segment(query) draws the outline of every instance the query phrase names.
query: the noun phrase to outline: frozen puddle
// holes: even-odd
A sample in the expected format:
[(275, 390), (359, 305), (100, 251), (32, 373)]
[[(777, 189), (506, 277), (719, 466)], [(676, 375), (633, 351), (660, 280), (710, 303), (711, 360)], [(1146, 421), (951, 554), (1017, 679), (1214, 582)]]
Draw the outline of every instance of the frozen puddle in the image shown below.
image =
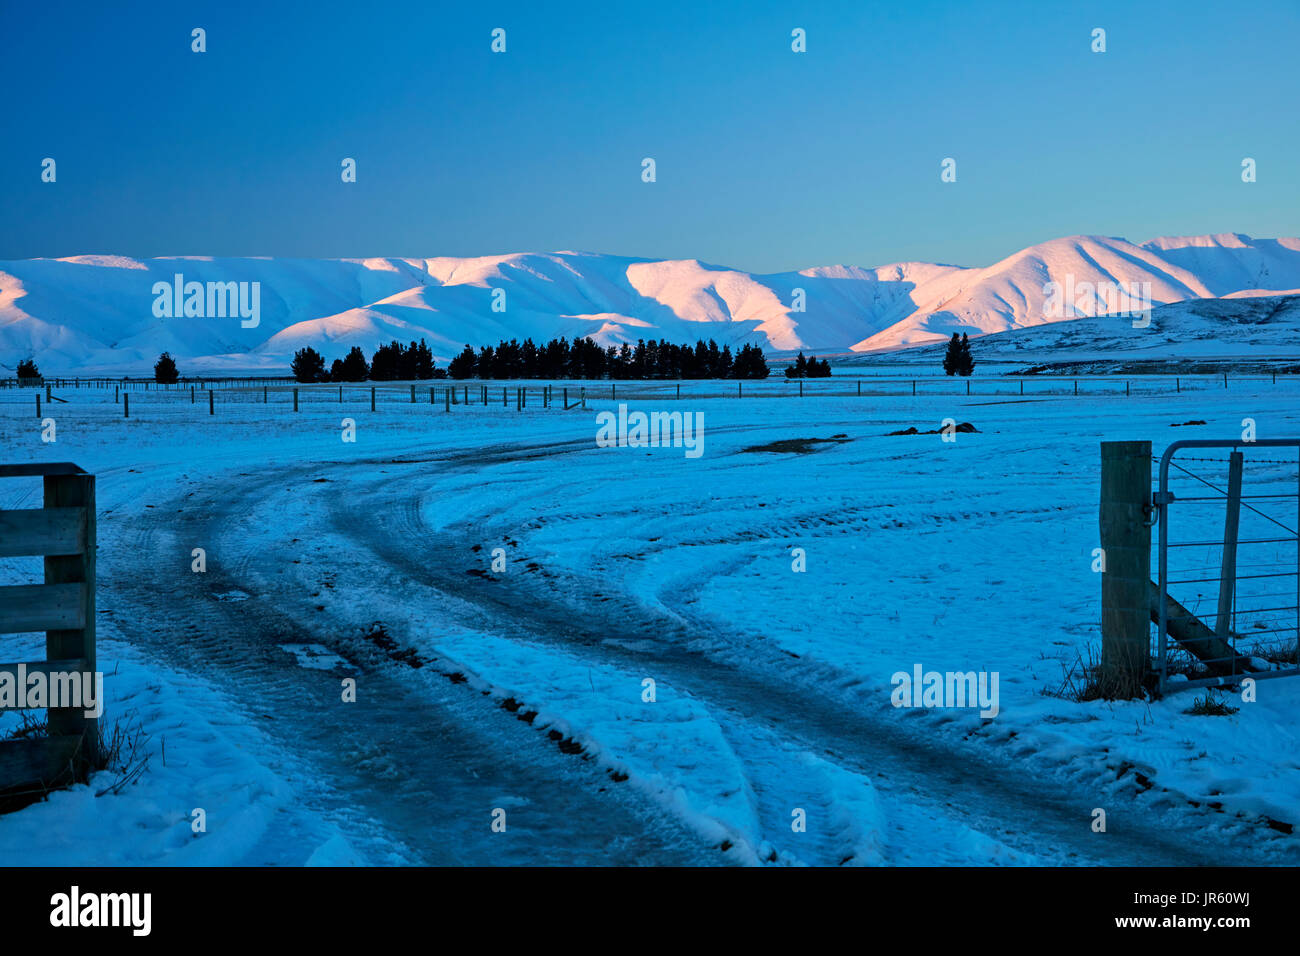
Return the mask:
[(219, 601), (230, 602), (247, 600), (251, 595), (236, 588), (231, 590), (222, 592), (214, 592), (213, 597)]
[(320, 644), (286, 644), (278, 646), (283, 650), (293, 655), (298, 665), (304, 668), (328, 671), (340, 668), (350, 670), (354, 669), (351, 664)]

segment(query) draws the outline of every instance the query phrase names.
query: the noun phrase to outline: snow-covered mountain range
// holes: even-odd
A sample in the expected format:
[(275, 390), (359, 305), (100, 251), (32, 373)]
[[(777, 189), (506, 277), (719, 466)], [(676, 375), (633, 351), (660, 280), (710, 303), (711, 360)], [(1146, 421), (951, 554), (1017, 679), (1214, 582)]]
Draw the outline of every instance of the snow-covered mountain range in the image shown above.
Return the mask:
[(1117, 238), (1074, 236), (1032, 245), (986, 268), (907, 262), (873, 268), (830, 266), (759, 276), (694, 260), (655, 260), (572, 252), (464, 258), (327, 260), (184, 257), (147, 259), (103, 256), (0, 261), (0, 375), (29, 355), (47, 372), (144, 372), (164, 349), (182, 360), (186, 371), (282, 370), (296, 349), (310, 344), (331, 360), (356, 343), (369, 352), (381, 342), (425, 338), (441, 363), (464, 347), (510, 339), (591, 336), (604, 345), (651, 337), (683, 342), (712, 338), (734, 346), (748, 342), (772, 351), (882, 351), (932, 343), (960, 330), (976, 336), (1072, 319), (1052, 302), (1063, 288), (1087, 315), (1107, 312), (1100, 290), (1114, 286), (1148, 297), (1152, 304), (1300, 290), (1300, 238), (1259, 239), (1232, 233), (1131, 242)]

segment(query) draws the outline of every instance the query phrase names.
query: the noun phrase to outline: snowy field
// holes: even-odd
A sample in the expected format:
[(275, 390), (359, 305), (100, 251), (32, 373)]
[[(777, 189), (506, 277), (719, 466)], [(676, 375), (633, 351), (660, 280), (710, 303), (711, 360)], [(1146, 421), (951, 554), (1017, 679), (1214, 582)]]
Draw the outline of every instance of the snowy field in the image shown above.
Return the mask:
[[(931, 382), (912, 398), (902, 374), (885, 389), (833, 379), (835, 395), (774, 381), (745, 391), (693, 382), (675, 392), (587, 384), (586, 409), (542, 408), (535, 386), (523, 412), (493, 384), (488, 407), (410, 404), (403, 386), (384, 388), (374, 414), (366, 390), (306, 390), (297, 415), (285, 390), (218, 393), (215, 416), (183, 394), (132, 393), (129, 420), (107, 391), (57, 390), (57, 442), (43, 443), (32, 391), (0, 393), (0, 462), (73, 461), (99, 477), (99, 660), (110, 694), (105, 722), (132, 722), (148, 733), (149, 767), (136, 783), (109, 794), (110, 773), (0, 820), (0, 862), (15, 864), (752, 864), (779, 865), (1299, 863), (1300, 680), (1261, 681), (1258, 700), (1225, 717), (1189, 716), (1190, 690), (1154, 702), (1078, 703), (1053, 696), (1067, 668), (1099, 647), (1100, 581), (1091, 564), (1097, 540), (1099, 441), (1149, 438), (1157, 456), (1175, 438), (1238, 438), (1248, 416), (1262, 438), (1300, 436), (1300, 385), (1290, 379), (1197, 380), (1175, 393), (1166, 379), (1092, 380), (1076, 398), (1070, 380), (976, 382), (970, 398), (952, 381)], [(892, 674), (924, 670), (997, 673), (1000, 693), (996, 717), (968, 708), (894, 708)], [(703, 450), (597, 447), (598, 413), (631, 409), (703, 413)], [(38, 506), (38, 480), (0, 482), (0, 508)], [(3, 639), (5, 661), (43, 657), (39, 634)], [(0, 583), (32, 580), (37, 560), (0, 560)], [(900, 429), (935, 430), (945, 418), (974, 424), (976, 433), (888, 435)], [(357, 702), (341, 701), (344, 678), (357, 680)], [(193, 809), (206, 810), (207, 832), (191, 832)], [(191, 571), (193, 549), (206, 550), (206, 572)], [(355, 419), (356, 442), (343, 442), (343, 418)], [(1092, 831), (1095, 809), (1106, 810), (1107, 832)]]

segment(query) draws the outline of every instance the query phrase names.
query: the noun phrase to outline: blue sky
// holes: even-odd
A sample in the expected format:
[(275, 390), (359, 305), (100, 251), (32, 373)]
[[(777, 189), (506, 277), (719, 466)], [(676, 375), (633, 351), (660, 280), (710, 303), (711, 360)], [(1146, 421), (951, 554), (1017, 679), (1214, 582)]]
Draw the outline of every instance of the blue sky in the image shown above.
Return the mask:
[[(132, 255), (437, 256), (573, 249), (659, 258), (696, 258), (760, 273), (835, 263), (874, 265), (910, 259), (984, 265), (1034, 242), (1079, 232), (1144, 239), (1157, 235), (1236, 231), (1262, 237), (1300, 234), (1300, 3), (675, 3), (196, 3), (46, 4), (0, 0), (5, 129), (0, 142), (0, 259), (104, 253)], [(207, 53), (191, 53), (190, 30), (207, 29)], [(1257, 160), (1258, 182), (1241, 183), (1241, 158)], [(490, 52), (492, 28), (507, 29), (507, 53)], [(357, 183), (340, 182), (342, 158), (357, 159)], [(1107, 53), (1090, 51), (1092, 28), (1107, 29)], [(939, 181), (944, 157), (957, 159), (957, 182)], [(794, 27), (807, 30), (807, 53), (790, 51)], [(39, 180), (45, 156), (57, 161), (57, 183)], [(658, 164), (655, 184), (640, 180), (644, 156)]]

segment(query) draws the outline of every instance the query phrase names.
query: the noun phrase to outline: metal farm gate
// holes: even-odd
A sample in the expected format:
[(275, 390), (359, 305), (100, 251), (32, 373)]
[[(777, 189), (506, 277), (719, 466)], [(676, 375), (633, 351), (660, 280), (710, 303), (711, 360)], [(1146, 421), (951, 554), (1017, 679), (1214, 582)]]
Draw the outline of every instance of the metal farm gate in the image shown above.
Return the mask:
[(1181, 674), (1172, 688), (1235, 684), (1245, 675), (1255, 678), (1300, 675), (1300, 439), (1261, 439), (1256, 441), (1182, 440), (1169, 444), (1159, 461), (1158, 490), (1152, 498), (1159, 527), (1157, 620), (1160, 691), (1165, 692), (1172, 676)]

